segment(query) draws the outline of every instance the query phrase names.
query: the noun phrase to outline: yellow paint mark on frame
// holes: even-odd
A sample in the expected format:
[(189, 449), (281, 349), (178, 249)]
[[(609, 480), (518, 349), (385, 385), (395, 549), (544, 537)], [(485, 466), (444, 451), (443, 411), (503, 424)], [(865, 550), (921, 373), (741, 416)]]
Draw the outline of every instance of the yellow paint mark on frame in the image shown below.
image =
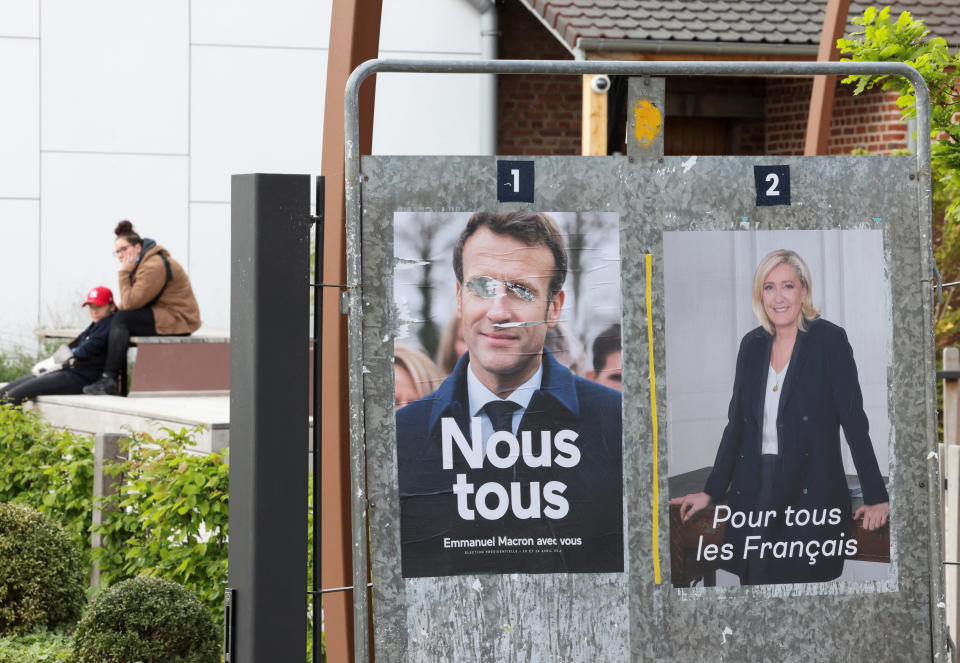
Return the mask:
[(652, 552), (655, 584), (659, 585), (662, 581), (660, 563), (659, 538), (659, 472), (658, 461), (659, 455), (658, 432), (658, 417), (656, 395), (656, 384), (653, 322), (652, 289), (652, 254), (647, 253), (645, 257), (645, 276), (646, 280), (645, 295), (648, 349), (650, 405), (652, 436)]
[(663, 117), (659, 108), (649, 100), (641, 99), (636, 102), (633, 107), (634, 129), (634, 135), (641, 147), (646, 148), (650, 147), (662, 131), (663, 125)]

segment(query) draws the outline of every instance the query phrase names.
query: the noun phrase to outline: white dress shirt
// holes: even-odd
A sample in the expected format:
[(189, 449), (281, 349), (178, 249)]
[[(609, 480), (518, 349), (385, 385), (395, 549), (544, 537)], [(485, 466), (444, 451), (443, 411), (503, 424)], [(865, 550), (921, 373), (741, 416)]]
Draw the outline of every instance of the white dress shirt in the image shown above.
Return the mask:
[[(762, 431), (761, 454), (779, 454), (779, 444), (777, 430), (777, 421), (780, 398), (783, 390), (783, 385), (789, 364), (789, 360), (778, 374), (771, 365), (769, 366), (764, 403), (764, 414)], [(773, 387), (777, 386), (776, 392)]]
[(540, 388), (542, 382), (543, 368), (541, 363), (534, 375), (505, 398), (501, 399), (480, 382), (472, 370), (472, 364), (468, 364), (467, 376), (468, 401), (470, 417), (481, 417), (481, 428), (483, 441), (487, 440), (494, 432), (492, 423), (484, 408), (486, 404), (492, 401), (508, 400), (521, 406), (512, 413), (511, 432), (516, 435), (521, 420), (532, 398), (533, 393)]

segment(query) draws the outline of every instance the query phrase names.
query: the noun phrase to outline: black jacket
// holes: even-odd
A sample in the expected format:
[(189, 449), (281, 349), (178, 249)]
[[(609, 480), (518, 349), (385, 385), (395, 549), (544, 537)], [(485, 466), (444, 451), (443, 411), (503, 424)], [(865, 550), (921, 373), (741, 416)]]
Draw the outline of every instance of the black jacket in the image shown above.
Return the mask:
[[(724, 566), (744, 578), (743, 544), (748, 535), (758, 535), (771, 542), (845, 541), (851, 530), (851, 504), (840, 448), (840, 428), (844, 431), (856, 467), (866, 505), (889, 501), (870, 438), (852, 349), (843, 328), (819, 318), (807, 324), (807, 331), (798, 333), (780, 399), (777, 422), (779, 449), (776, 465), (775, 493), (772, 505), (759, 504), (759, 479), (764, 399), (773, 337), (760, 326), (745, 335), (741, 342), (728, 420), (705, 490), (716, 504), (726, 498), (731, 511), (749, 511), (771, 505), (779, 513), (764, 531), (726, 526), (726, 541), (734, 545), (734, 558)], [(844, 555), (817, 555), (813, 564), (805, 554), (770, 562), (766, 582), (777, 583), (824, 581), (834, 579), (842, 572)], [(786, 526), (785, 508), (809, 510), (840, 509), (841, 517), (838, 524)]]
[(111, 315), (97, 322), (92, 323), (72, 341), (68, 345), (73, 353), (73, 365), (63, 369), (87, 384), (96, 380), (102, 375), (104, 368), (110, 328), (113, 320)]

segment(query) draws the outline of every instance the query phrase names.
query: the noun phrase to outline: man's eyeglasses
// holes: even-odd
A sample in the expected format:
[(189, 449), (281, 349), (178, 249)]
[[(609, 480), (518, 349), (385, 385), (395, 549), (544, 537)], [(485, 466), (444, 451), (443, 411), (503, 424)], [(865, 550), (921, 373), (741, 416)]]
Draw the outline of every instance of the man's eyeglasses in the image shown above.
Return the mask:
[[(509, 294), (524, 302), (532, 302), (536, 299), (534, 293), (527, 287), (521, 284), (509, 281), (505, 282), (498, 280), (488, 276), (478, 276), (467, 282), (465, 286), (469, 291), (484, 299), (490, 299)], [(502, 285), (504, 291), (503, 295), (498, 294)]]

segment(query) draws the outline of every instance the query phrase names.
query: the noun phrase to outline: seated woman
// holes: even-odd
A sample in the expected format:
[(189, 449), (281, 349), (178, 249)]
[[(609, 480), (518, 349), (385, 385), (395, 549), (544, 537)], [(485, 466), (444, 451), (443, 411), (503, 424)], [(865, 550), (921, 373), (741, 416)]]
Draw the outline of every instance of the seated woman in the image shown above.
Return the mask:
[(119, 273), (120, 305), (110, 330), (106, 362), (100, 379), (84, 388), (83, 393), (97, 395), (118, 393), (118, 377), (131, 336), (188, 335), (200, 327), (199, 309), (187, 274), (178, 262), (171, 258), (168, 251), (151, 239), (140, 237), (134, 230), (130, 221), (123, 220), (115, 228), (114, 253), (121, 263)]
[(17, 404), (40, 395), (80, 394), (84, 387), (97, 379), (103, 371), (105, 360), (108, 335), (116, 308), (111, 290), (101, 286), (91, 290), (82, 306), (88, 307), (91, 323), (84, 331), (68, 344), (61, 346), (53, 356), (40, 362), (33, 368), (32, 373), (12, 381), (0, 389), (0, 401), (9, 401)]

